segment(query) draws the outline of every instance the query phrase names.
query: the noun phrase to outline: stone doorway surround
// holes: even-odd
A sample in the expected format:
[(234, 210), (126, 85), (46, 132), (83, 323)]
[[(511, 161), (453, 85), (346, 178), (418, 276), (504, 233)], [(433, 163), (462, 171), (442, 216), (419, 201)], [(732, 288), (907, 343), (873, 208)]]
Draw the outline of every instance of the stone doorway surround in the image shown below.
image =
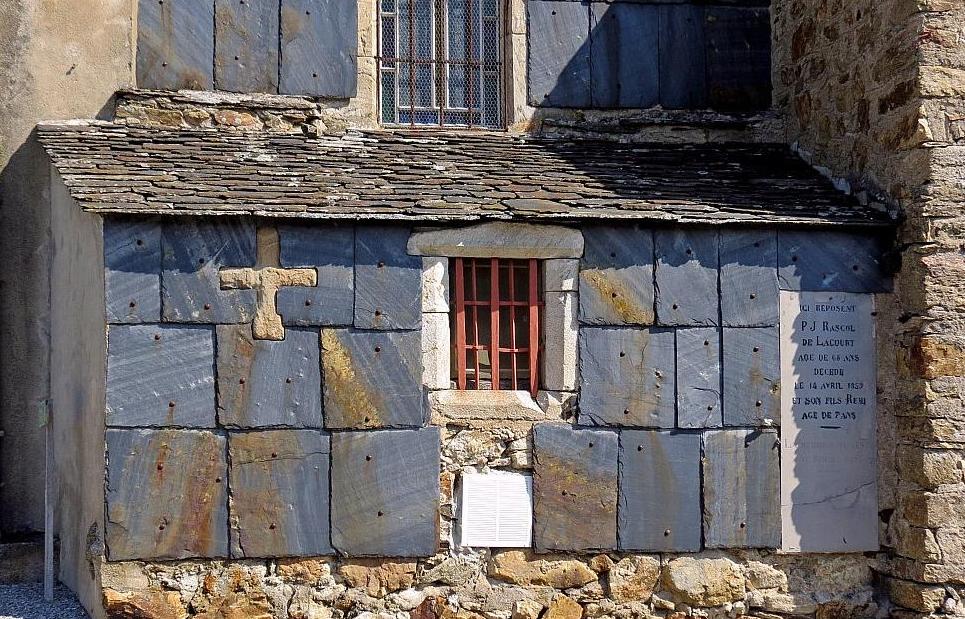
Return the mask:
[[(509, 222), (489, 222), (466, 227), (451, 228), (417, 229), (409, 238), (407, 250), (410, 255), (423, 256), (421, 289), (423, 382), (427, 390), (432, 424), (485, 425), (487, 421), (498, 420), (530, 422), (571, 418), (576, 404), (578, 377), (578, 290), (579, 260), (583, 253), (584, 241), (580, 230), (557, 225), (538, 225)], [(543, 379), (536, 401), (526, 391), (454, 390), (451, 384), (451, 345), (449, 291), (449, 259), (458, 257), (487, 258), (534, 258), (542, 261), (544, 273), (543, 349), (541, 359)]]

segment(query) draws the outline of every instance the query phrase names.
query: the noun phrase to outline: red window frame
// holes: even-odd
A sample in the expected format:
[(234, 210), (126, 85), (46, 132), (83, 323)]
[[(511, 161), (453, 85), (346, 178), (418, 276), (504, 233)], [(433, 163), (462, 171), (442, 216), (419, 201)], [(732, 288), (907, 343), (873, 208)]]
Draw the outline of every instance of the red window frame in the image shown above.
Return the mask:
[[(540, 339), (543, 301), (541, 291), (540, 262), (536, 259), (475, 258), (454, 258), (454, 270), (455, 316), (454, 314), (456, 384), (458, 389), (483, 389), (480, 355), (484, 350), (490, 361), (490, 390), (500, 390), (504, 382), (513, 390), (519, 389), (521, 378), (521, 357), (527, 361), (525, 371), (528, 376), (528, 390), (534, 398), (539, 390), (540, 368)], [(481, 282), (477, 272), (481, 269), (489, 271), (489, 298), (480, 298), (479, 292), (486, 282)], [(525, 294), (517, 294), (516, 277), (518, 269), (525, 269)], [(525, 334), (518, 333), (519, 318), (526, 322)], [(502, 355), (509, 355), (509, 367), (501, 367)], [(502, 328), (508, 324), (508, 334)]]

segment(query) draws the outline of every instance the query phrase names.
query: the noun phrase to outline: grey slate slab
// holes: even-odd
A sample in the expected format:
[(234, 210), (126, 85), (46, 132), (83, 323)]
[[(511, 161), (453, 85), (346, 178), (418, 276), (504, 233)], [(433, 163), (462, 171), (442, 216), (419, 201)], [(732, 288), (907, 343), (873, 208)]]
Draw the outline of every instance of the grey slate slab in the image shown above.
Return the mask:
[(650, 108), (657, 103), (659, 94), (658, 72), (658, 43), (659, 21), (658, 7), (650, 4), (591, 2), (590, 7), (590, 38), (591, 102), (593, 107), (606, 108)]
[(312, 330), (287, 328), (284, 341), (255, 340), (250, 325), (220, 325), (216, 327), (217, 337), (218, 417), (221, 426), (232, 428), (296, 427), (319, 428), (323, 425), (322, 412), (319, 332)]
[(861, 292), (890, 292), (892, 285), (891, 278), (885, 271), (883, 261), (887, 246), (884, 237), (844, 232), (827, 232), (783, 231), (778, 234), (780, 289), (791, 290)]
[(674, 334), (672, 330), (661, 329), (582, 327), (579, 336), (580, 392), (580, 423), (584, 425), (597, 425), (641, 427), (674, 427), (675, 415), (675, 355)]
[(439, 545), (439, 517), (440, 431), (437, 427), (414, 430), (340, 432), (332, 435), (332, 543), (337, 551), (347, 556), (420, 557), (434, 555)]
[(340, 0), (281, 0), (281, 60), (279, 89), (282, 94), (305, 95), (339, 98), (355, 97), (357, 90), (357, 63), (358, 29), (357, 3)]
[(418, 427), (425, 424), (424, 399), (422, 386), (421, 331), (394, 332), (364, 331), (326, 328), (322, 330), (321, 340), (322, 348), (323, 393), (325, 424), (327, 428), (354, 428)]
[(137, 53), (136, 74), (138, 87), (144, 89), (171, 90), (210, 90), (213, 85), (214, 39), (214, 0), (138, 0)]
[(527, 3), (529, 42), (527, 72), (528, 100), (531, 105), (557, 107), (589, 107), (591, 103), (591, 87), (589, 25), (589, 3), (560, 0), (542, 0)]
[(231, 506), (231, 557), (236, 558), (257, 558), (329, 555), (333, 553), (330, 541), (329, 497), (330, 437), (325, 433), (309, 430), (274, 430), (229, 434)]
[(774, 424), (780, 424), (780, 354), (779, 331), (777, 326), (758, 328), (724, 328), (722, 346), (722, 370), (724, 387), (723, 408), (724, 426), (754, 426), (765, 425), (765, 419)]
[(274, 93), (278, 90), (279, 7), (278, 0), (215, 0), (215, 26), (214, 73), (216, 89), (220, 90), (249, 93), (253, 92)]
[(222, 268), (249, 267), (255, 264), (255, 227), (249, 219), (224, 219), (216, 220), (182, 221), (165, 223), (162, 229), (162, 317), (165, 322), (236, 323), (250, 322), (254, 317), (255, 290), (222, 290), (219, 273)]
[(408, 255), (406, 250), (410, 229), (406, 227), (382, 226), (361, 226), (356, 229), (355, 244), (356, 273), (355, 280), (355, 327), (366, 329), (419, 329), (421, 325), (421, 257)]
[(773, 230), (721, 231), (720, 251), (721, 322), (725, 326), (766, 326), (779, 324), (779, 292), (777, 276), (777, 233)]
[(162, 325), (111, 325), (108, 330), (107, 386), (106, 395), (106, 422), (108, 426), (160, 426), (215, 427), (214, 331), (208, 327), (177, 327)]
[(776, 432), (771, 430), (715, 430), (704, 432), (702, 468), (704, 488), (703, 515), (705, 545), (709, 548), (735, 548), (748, 547), (775, 548), (781, 545), (779, 438)]
[(109, 560), (148, 560), (227, 557), (228, 553), (227, 469), (224, 438), (207, 431), (126, 429), (107, 429), (106, 434), (108, 464), (107, 469), (105, 538)]
[(681, 428), (693, 428), (720, 427), (722, 423), (721, 388), (721, 340), (720, 331), (715, 328), (693, 328), (676, 330), (677, 426)]
[(698, 5), (688, 4), (666, 4), (659, 6), (659, 70), (660, 104), (666, 109), (698, 109), (706, 106), (706, 71), (704, 37), (704, 8)]
[(653, 234), (651, 230), (628, 226), (623, 227), (589, 226), (583, 229), (584, 249), (580, 273), (580, 321), (585, 324), (608, 325), (649, 325), (654, 323), (654, 283)]
[(613, 549), (617, 544), (616, 521), (617, 514), (618, 438), (615, 432), (595, 430), (577, 430), (566, 424), (536, 424), (533, 431), (534, 457), (534, 542), (538, 551), (563, 550)]
[(658, 324), (687, 326), (696, 325), (719, 325), (718, 268), (718, 234), (717, 230), (676, 228), (655, 231), (656, 272), (656, 311)]
[(619, 506), (619, 546), (621, 550), (691, 552), (701, 550), (701, 505), (700, 466), (701, 438), (699, 434), (662, 431), (628, 431), (620, 433)]
[(712, 108), (724, 111), (751, 111), (767, 109), (771, 104), (771, 57), (770, 14), (767, 8), (751, 8), (720, 6), (708, 6), (705, 10), (705, 32), (708, 103)]
[(278, 310), (285, 325), (310, 326), (347, 326), (352, 324), (354, 316), (354, 229), (350, 226), (330, 226), (326, 225), (296, 226), (283, 225), (278, 227), (280, 242), (280, 262), (284, 268), (315, 267), (317, 274), (317, 287), (287, 287), (279, 290), (276, 297)]
[(107, 322), (114, 323), (160, 322), (160, 314), (161, 226), (156, 222), (106, 218), (103, 225), (105, 276), (105, 299)]

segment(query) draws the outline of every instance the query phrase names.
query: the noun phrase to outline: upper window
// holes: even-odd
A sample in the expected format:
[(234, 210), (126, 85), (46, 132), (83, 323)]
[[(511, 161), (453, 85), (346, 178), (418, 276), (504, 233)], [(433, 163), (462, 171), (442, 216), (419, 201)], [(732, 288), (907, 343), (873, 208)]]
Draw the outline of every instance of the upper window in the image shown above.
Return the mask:
[(501, 20), (499, 0), (380, 0), (379, 66), (381, 119), (384, 124), (501, 127)]
[(539, 260), (531, 259), (520, 260), (493, 258), (455, 258), (452, 270), (454, 280), (450, 289), (454, 291), (453, 326), (454, 377), (458, 389), (526, 390), (535, 397), (539, 387), (540, 345), (543, 283), (540, 276)]

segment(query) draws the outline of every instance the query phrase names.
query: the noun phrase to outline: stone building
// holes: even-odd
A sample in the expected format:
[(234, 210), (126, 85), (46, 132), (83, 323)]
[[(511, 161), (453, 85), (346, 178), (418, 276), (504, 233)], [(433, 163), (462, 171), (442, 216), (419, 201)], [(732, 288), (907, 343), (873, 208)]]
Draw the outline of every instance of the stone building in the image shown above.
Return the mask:
[(2, 51), (3, 212), (8, 231), (0, 247), (12, 267), (4, 275), (0, 525), (5, 534), (39, 528), (37, 401), (49, 401), (54, 449), (59, 575), (95, 617), (389, 617), (419, 619), (556, 619), (648, 617), (899, 617), (964, 614), (965, 552), (962, 548), (965, 339), (961, 303), (965, 116), (965, 6), (955, 1), (722, 0), (718, 2), (530, 0), (144, 0), (84, 6), (23, 0), (0, 12), (10, 35)]

